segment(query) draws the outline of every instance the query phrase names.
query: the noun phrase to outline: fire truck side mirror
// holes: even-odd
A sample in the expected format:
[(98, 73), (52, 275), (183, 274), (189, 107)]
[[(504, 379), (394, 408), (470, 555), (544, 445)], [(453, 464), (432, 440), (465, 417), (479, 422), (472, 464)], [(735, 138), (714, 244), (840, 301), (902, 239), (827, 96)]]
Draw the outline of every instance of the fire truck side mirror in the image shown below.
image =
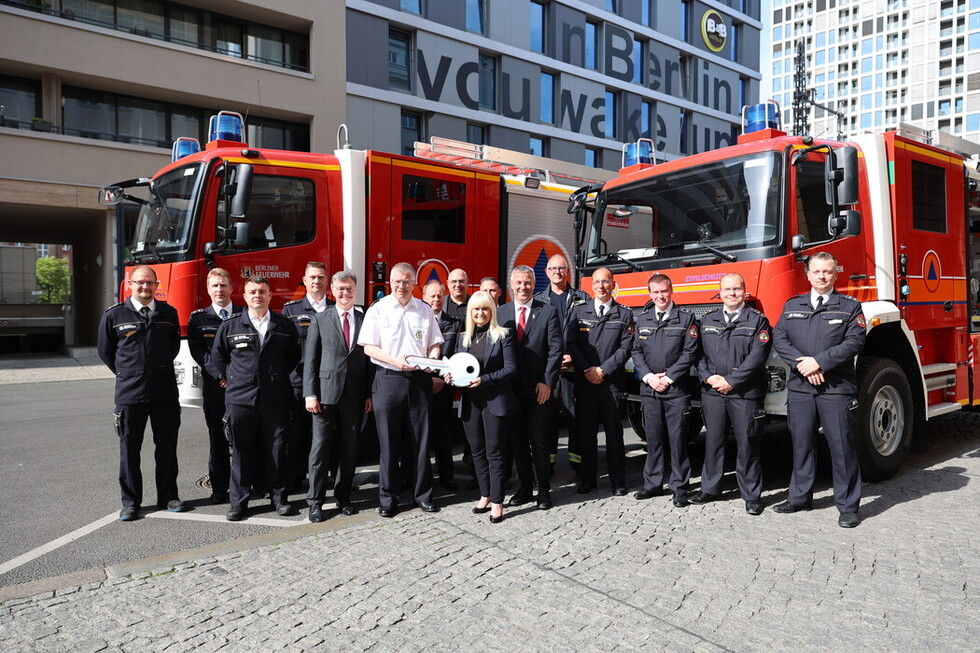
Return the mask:
[(229, 216), (233, 219), (240, 219), (245, 217), (251, 197), (253, 167), (249, 164), (240, 164), (234, 168), (233, 181), (229, 184), (230, 188), (234, 194), (230, 196), (230, 211)]
[(101, 206), (114, 206), (122, 202), (125, 196), (124, 189), (119, 186), (109, 186), (101, 188), (98, 201)]
[(801, 234), (795, 234), (791, 239), (791, 251), (797, 254), (805, 247), (806, 243), (805, 237)]
[(234, 235), (233, 242), (233, 247), (235, 248), (242, 249), (247, 247), (249, 243), (249, 222), (235, 222), (232, 227)]
[(840, 148), (830, 150), (825, 161), (826, 202), (833, 207), (835, 214), (838, 205), (850, 206), (858, 202), (858, 163), (857, 148), (850, 146), (845, 146)]

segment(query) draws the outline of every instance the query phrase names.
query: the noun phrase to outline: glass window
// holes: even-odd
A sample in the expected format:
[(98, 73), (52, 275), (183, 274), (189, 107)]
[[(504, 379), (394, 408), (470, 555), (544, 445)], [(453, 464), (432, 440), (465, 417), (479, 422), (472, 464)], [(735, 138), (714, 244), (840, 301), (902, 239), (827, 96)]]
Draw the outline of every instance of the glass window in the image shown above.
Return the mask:
[(201, 16), (199, 12), (179, 5), (168, 5), (168, 38), (172, 41), (177, 43), (196, 47), (200, 45), (201, 39), (200, 32)]
[(824, 180), (824, 163), (820, 161), (801, 161), (795, 166), (796, 172), (796, 209), (799, 231), (805, 238), (807, 243), (816, 243), (831, 239), (828, 230), (828, 216), (831, 212), (831, 207), (827, 204), (826, 199)]
[(975, 30), (980, 29), (980, 12), (976, 12), (969, 15), (969, 30)]
[(466, 28), (468, 31), (480, 34), (485, 34), (485, 4), (484, 0), (466, 0)]
[(389, 29), (388, 54), (388, 66), (389, 88), (407, 91), (411, 91), (411, 74), (409, 52), (409, 34), (399, 30)]
[(540, 122), (548, 124), (554, 124), (554, 75), (543, 71), (540, 76)]
[(590, 22), (586, 22), (585, 27), (585, 46), (584, 59), (585, 67), (592, 70), (597, 70), (598, 44), (598, 26), (594, 23)]
[(215, 27), (215, 48), (219, 53), (228, 54), (239, 57), (243, 56), (243, 32), (241, 25), (224, 21), (220, 21)]
[(163, 5), (155, 0), (117, 0), (116, 13), (116, 20), (118, 27), (136, 34), (154, 37), (161, 39), (165, 38), (165, 23)]
[(62, 0), (61, 6), (64, 13), (69, 17), (85, 22), (115, 26), (114, 6), (111, 0)]
[(970, 132), (976, 131), (980, 130), (980, 114), (969, 114), (966, 119), (966, 130)]
[(480, 91), (479, 104), (480, 108), (491, 110), (496, 110), (496, 59), (489, 55), (481, 54), (479, 62), (479, 93)]
[(167, 117), (164, 103), (141, 99), (121, 97), (117, 101), (116, 115), (118, 134), (124, 142), (128, 142), (161, 147), (169, 147), (171, 142), (167, 137)]
[(643, 84), (643, 71), (645, 58), (644, 53), (646, 49), (643, 40), (635, 40), (633, 46), (633, 76), (632, 81), (636, 84)]
[(402, 11), (410, 12), (416, 14), (421, 15), (422, 11), (422, 0), (400, 0), (400, 7)]
[(0, 76), (0, 103), (5, 107), (3, 115), (6, 126), (14, 127), (31, 122), (33, 118), (40, 115), (40, 86), (38, 82), (14, 77)]
[[(282, 247), (309, 242), (313, 239), (315, 227), (315, 186), (311, 179), (256, 174), (253, 178), (252, 192), (245, 221), (249, 224), (249, 239), (246, 249), (262, 249)], [(222, 223), (223, 212), (219, 212), (219, 219)]]
[(250, 25), (246, 39), (247, 51), (250, 59), (254, 59), (265, 63), (280, 62), (284, 61), (284, 45), (281, 31), (270, 27)]
[(402, 238), (406, 240), (415, 240), (450, 243), (465, 243), (465, 227), (466, 185), (462, 182), (453, 182), (412, 175), (404, 175), (402, 197)]
[(286, 32), (284, 36), (284, 50), (285, 48), (284, 62), (285, 66), (290, 68), (304, 71), (309, 70), (309, 40), (307, 36), (295, 33)]
[(247, 123), (247, 139), (249, 144), (256, 147), (310, 152), (310, 141), (309, 126), (304, 124), (292, 123), (266, 118), (250, 117)]
[(605, 9), (610, 12), (615, 13), (617, 12), (617, 8), (618, 4), (617, 0), (605, 0)]
[(63, 87), (63, 118), (62, 122), (65, 134), (99, 139), (112, 140), (117, 132), (115, 121), (115, 108), (113, 99), (110, 94), (84, 90), (68, 87)]
[(485, 129), (483, 125), (467, 124), (467, 142), (474, 144), (481, 145), (485, 144)]
[(423, 141), (422, 130), (421, 117), (417, 114), (409, 112), (402, 112), (401, 117), (401, 132), (402, 154), (409, 156), (414, 155), (415, 141)]
[(980, 32), (969, 34), (968, 39), (968, 49), (971, 51), (980, 51)]
[(653, 0), (641, 0), (641, 22), (644, 26), (652, 27), (652, 17), (653, 13), (652, 8)]
[(945, 204), (946, 202), (946, 189), (945, 170), (938, 166), (919, 161), (911, 161), (911, 181), (913, 224), (914, 229), (939, 233), (947, 233)]
[(200, 135), (206, 124), (207, 117), (202, 110), (186, 109), (176, 108), (171, 112), (170, 119), (170, 135), (172, 140), (181, 137), (185, 137), (200, 138)]
[(591, 167), (600, 167), (599, 154), (597, 150), (592, 148), (586, 147), (584, 151), (584, 165)]
[(537, 156), (547, 156), (545, 141), (541, 138), (531, 136), (529, 139), (529, 148), (530, 154)]
[(544, 14), (545, 10), (543, 5), (535, 2), (530, 2), (530, 49), (535, 52), (543, 53), (545, 48), (544, 29)]
[(654, 107), (654, 103), (644, 101), (641, 105), (641, 137), (648, 138), (653, 138), (653, 126), (655, 122)]
[(606, 138), (612, 139), (616, 137), (617, 133), (616, 115), (617, 113), (616, 93), (612, 91), (606, 91), (605, 96), (605, 127), (604, 134)]
[(814, 60), (814, 65), (819, 66), (826, 64), (826, 50), (820, 50), (815, 53)]

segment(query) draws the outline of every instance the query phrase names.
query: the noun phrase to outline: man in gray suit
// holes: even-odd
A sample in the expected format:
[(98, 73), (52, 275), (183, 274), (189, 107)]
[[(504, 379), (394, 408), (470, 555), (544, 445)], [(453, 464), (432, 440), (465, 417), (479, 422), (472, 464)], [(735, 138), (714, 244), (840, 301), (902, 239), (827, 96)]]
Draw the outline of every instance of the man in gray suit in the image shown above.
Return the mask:
[(312, 443), (309, 460), (309, 521), (316, 523), (325, 520), (321, 505), (325, 498), (328, 460), (338, 461), (333, 497), (344, 516), (358, 513), (350, 501), (357, 454), (357, 442), (364, 414), (372, 409), (369, 391), (373, 367), (357, 340), (363, 320), (363, 313), (353, 307), (357, 281), (354, 273), (343, 271), (334, 274), (331, 280), (331, 290), (337, 304), (316, 315), (307, 333), (303, 365), (303, 388), (306, 410), (313, 414)]

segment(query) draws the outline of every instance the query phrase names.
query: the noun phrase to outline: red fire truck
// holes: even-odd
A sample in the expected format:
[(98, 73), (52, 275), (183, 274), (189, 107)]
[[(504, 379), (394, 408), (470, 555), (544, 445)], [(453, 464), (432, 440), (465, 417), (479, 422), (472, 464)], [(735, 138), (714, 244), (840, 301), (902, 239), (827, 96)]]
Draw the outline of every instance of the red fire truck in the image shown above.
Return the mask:
[[(419, 287), (433, 278), (446, 282), (450, 269), (466, 268), (474, 290), (483, 276), (503, 277), (505, 271), (521, 263), (535, 268), (539, 288), (548, 282), (543, 270), (550, 255), (561, 252), (572, 260), (574, 232), (566, 210), (569, 194), (586, 182), (613, 178), (614, 173), (498, 149), (435, 138), (428, 144), (417, 143), (415, 157), (353, 149), (339, 142), (346, 129), (338, 130), (338, 148), (333, 155), (253, 148), (244, 142), (244, 122), (239, 114), (221, 112), (210, 121), (210, 140), (202, 150), (195, 139), (177, 139), (172, 163), (149, 178), (134, 179), (103, 188), (99, 200), (109, 206), (128, 200), (141, 205), (127, 266), (150, 264), (161, 281), (157, 296), (176, 306), (184, 328), (191, 311), (211, 304), (204, 284), (209, 268), (222, 267), (242, 282), (253, 274), (270, 280), (274, 310), (306, 293), (301, 281), (307, 260), (325, 261), (328, 271), (352, 270), (360, 277), (358, 303), (364, 305), (385, 294), (390, 265), (405, 260), (418, 268)], [(183, 404), (201, 405), (201, 375), (185, 343), (175, 364)], [(128, 285), (123, 279), (119, 297), (128, 295)]]
[[(974, 351), (980, 331), (978, 292), (980, 288), (980, 207), (976, 163), (966, 159), (980, 152), (979, 146), (944, 134), (937, 139), (909, 125), (883, 134), (863, 134), (849, 144), (789, 136), (766, 122), (761, 130), (743, 134), (736, 145), (666, 162), (642, 161), (625, 166), (615, 180), (583, 188), (570, 198), (577, 229), (577, 262), (585, 289), (595, 268), (607, 267), (616, 273), (617, 301), (640, 308), (648, 301), (647, 278), (656, 271), (672, 278), (675, 301), (700, 315), (719, 305), (718, 282), (723, 273), (738, 272), (747, 280), (747, 301), (775, 322), (787, 297), (809, 290), (803, 267), (808, 253), (831, 251), (839, 261), (838, 291), (860, 299), (867, 322), (867, 344), (857, 363), (860, 391), (858, 446), (864, 475), (869, 480), (888, 478), (900, 467), (912, 440), (923, 438), (928, 419), (980, 403), (980, 383)], [(785, 415), (787, 366), (774, 355), (768, 364), (769, 392), (765, 406), (769, 415)], [(630, 150), (650, 152), (649, 143), (638, 142)], [(636, 410), (630, 410), (632, 421), (642, 429)]]

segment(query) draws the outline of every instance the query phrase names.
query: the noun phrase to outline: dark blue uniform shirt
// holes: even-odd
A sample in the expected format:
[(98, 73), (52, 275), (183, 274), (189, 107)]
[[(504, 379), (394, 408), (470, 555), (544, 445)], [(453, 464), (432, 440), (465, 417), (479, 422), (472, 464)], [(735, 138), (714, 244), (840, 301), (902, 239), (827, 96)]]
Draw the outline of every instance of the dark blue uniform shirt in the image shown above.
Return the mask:
[(101, 359), (116, 376), (115, 401), (116, 405), (124, 405), (169, 400), (177, 400), (178, 394), (173, 362), (179, 351), (180, 334), (177, 310), (164, 301), (156, 300), (155, 312), (151, 313), (148, 325), (134, 308), (131, 299), (108, 308), (102, 318), (98, 335), (98, 352)]
[[(705, 314), (701, 320), (701, 342), (703, 353), (696, 368), (702, 384), (712, 375), (721, 375), (733, 388), (726, 396), (748, 399), (761, 399), (767, 392), (766, 365), (772, 346), (770, 325), (768, 319), (761, 313), (743, 304), (736, 319), (731, 323), (726, 323), (724, 306)], [(705, 383), (702, 387), (702, 392), (721, 395), (718, 391)]]

